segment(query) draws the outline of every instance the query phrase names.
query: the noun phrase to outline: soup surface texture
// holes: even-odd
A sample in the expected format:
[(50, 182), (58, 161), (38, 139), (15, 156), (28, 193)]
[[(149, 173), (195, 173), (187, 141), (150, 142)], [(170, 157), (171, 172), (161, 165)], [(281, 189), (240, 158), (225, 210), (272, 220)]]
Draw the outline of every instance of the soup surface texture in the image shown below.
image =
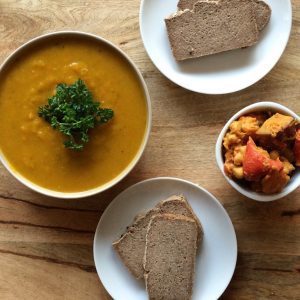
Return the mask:
[[(117, 51), (102, 43), (83, 38), (75, 38), (58, 38), (46, 41), (29, 49), (22, 54), (5, 69), (0, 79), (0, 148), (3, 155), (14, 170), (32, 182), (45, 188), (60, 192), (79, 192), (95, 188), (109, 182), (117, 176), (130, 164), (137, 154), (144, 139), (147, 122), (147, 115), (146, 102), (143, 88), (135, 72), (130, 65)], [(47, 104), (47, 99), (54, 94), (56, 85), (60, 83), (72, 84), (80, 78), (84, 81), (96, 100), (101, 102), (102, 107), (111, 108), (114, 112), (114, 116), (111, 121), (90, 131), (90, 140), (82, 152), (77, 152), (64, 148), (63, 142), (65, 138), (61, 133), (51, 128), (49, 124), (38, 116), (38, 107)]]

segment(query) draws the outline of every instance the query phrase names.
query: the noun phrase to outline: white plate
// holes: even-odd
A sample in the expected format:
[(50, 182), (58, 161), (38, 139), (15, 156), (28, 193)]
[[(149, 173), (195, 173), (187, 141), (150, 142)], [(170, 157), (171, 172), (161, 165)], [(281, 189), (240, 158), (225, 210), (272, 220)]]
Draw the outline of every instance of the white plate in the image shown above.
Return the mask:
[(194, 211), (201, 221), (204, 233), (204, 237), (197, 261), (193, 296), (193, 300), (215, 300), (219, 298), (229, 284), (235, 268), (237, 256), (237, 245), (235, 232), (230, 219), (225, 210), (215, 197), (200, 187), (190, 182), (174, 178), (154, 178), (137, 184), (124, 191), (114, 199), (103, 214), (97, 227), (94, 240), (94, 259), (98, 274), (105, 288), (115, 300), (144, 300), (148, 299), (144, 284), (136, 280), (128, 271), (112, 248), (112, 242), (119, 238), (137, 214), (154, 207), (159, 201), (175, 194), (184, 194), (189, 201)]
[(259, 42), (253, 47), (231, 51), (178, 63), (174, 58), (171, 51), (165, 25), (164, 18), (176, 12), (178, 0), (142, 0), (140, 11), (140, 29), (145, 48), (149, 56), (157, 68), (168, 78), (175, 83), (185, 88), (196, 92), (210, 94), (223, 94), (237, 91), (245, 88), (257, 82), (263, 77), (273, 68), (280, 58), (285, 48), (288, 41), (291, 29), (292, 19), (292, 9), (290, 0), (264, 0), (270, 5), (272, 12), (270, 22), (263, 31)]

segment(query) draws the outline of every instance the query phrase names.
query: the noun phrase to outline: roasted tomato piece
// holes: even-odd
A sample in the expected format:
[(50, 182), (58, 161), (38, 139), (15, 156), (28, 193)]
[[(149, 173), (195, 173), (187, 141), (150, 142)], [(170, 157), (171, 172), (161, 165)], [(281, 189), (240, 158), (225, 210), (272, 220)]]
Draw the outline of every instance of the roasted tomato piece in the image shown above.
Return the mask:
[(295, 143), (294, 148), (294, 154), (296, 162), (296, 166), (300, 167), (300, 129), (298, 129), (296, 135)]
[(279, 159), (275, 160), (270, 159), (268, 152), (267, 152), (262, 149), (258, 148), (251, 137), (250, 137), (247, 144), (246, 151), (243, 164), (244, 172), (244, 178), (249, 181), (259, 181), (263, 177), (273, 170), (281, 171), (283, 168), (283, 164)]

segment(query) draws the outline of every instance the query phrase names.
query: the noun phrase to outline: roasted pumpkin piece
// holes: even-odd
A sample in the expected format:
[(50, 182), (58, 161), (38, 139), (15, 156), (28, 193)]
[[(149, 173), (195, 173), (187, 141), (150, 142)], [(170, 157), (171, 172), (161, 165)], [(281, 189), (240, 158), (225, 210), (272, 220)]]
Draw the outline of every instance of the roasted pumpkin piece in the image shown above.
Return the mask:
[(272, 172), (268, 174), (262, 179), (261, 184), (262, 188), (262, 192), (266, 194), (274, 194), (282, 191), (285, 186), (289, 182), (290, 178), (284, 171), (273, 170)]
[(290, 126), (292, 126), (294, 122), (294, 117), (284, 115), (277, 113), (271, 117), (264, 122), (263, 124), (256, 132), (257, 135), (267, 135), (272, 137), (276, 137), (278, 133), (282, 132)]
[(299, 128), (296, 133), (296, 135), (294, 147), (294, 154), (296, 162), (296, 166), (300, 167), (300, 128)]
[(279, 159), (275, 160), (270, 159), (269, 153), (261, 148), (257, 147), (252, 138), (250, 137), (248, 141), (244, 158), (243, 164), (244, 178), (249, 181), (259, 181), (263, 177), (273, 170), (281, 171), (283, 168), (283, 164)]

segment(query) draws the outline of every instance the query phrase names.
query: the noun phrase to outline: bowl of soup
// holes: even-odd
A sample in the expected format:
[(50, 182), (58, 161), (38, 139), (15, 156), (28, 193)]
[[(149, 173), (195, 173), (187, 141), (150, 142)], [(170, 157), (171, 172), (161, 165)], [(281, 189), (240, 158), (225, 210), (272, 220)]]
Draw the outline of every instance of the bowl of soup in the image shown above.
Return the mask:
[[(98, 36), (82, 32), (66, 31), (47, 34), (31, 40), (20, 47), (5, 60), (0, 69), (0, 158), (2, 163), (12, 175), (28, 187), (45, 195), (62, 198), (78, 198), (92, 195), (108, 189), (125, 177), (134, 167), (142, 155), (149, 137), (151, 122), (151, 106), (149, 94), (143, 77), (135, 65), (126, 54), (108, 41)], [(66, 147), (66, 136), (39, 114), (41, 107), (46, 107), (56, 94), (58, 85), (70, 86), (79, 80), (84, 82), (93, 98), (104, 107), (113, 110), (113, 116), (107, 123), (88, 130), (88, 141), (81, 151), (74, 151)]]

